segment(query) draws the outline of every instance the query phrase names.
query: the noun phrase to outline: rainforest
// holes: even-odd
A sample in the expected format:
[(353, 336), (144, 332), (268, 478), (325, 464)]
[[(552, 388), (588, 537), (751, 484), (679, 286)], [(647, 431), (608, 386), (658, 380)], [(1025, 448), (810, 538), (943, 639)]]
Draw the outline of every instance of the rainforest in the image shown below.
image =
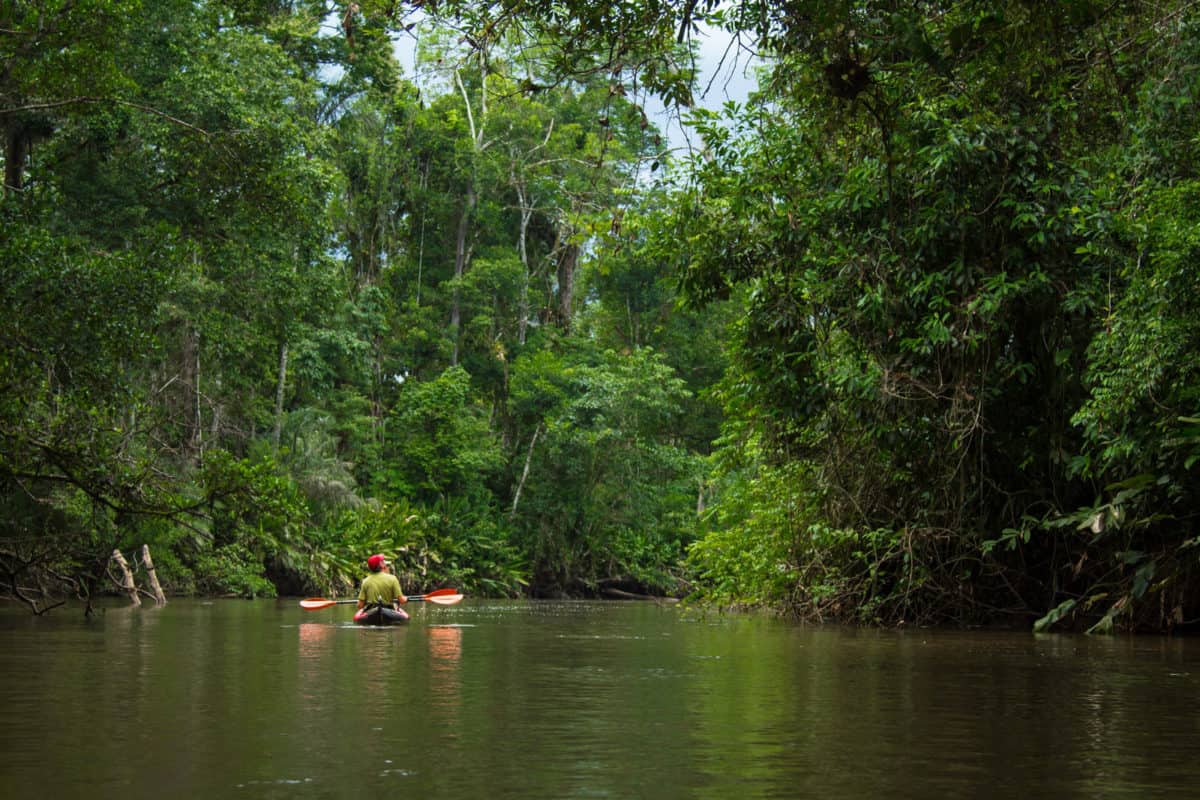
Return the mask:
[[(4, 176), (0, 220), (0, 590), (35, 613), (114, 592), (112, 556), (148, 551), (167, 594), (205, 596), (350, 595), (370, 553), (386, 553), (407, 592), (449, 585), (480, 597), (671, 596), (728, 607), (761, 607), (806, 620), (873, 625), (993, 625), (1039, 630), (1188, 632), (1200, 618), (1200, 8), (1182, 0), (867, 0), (613, 0), (414, 0), (10, 0), (0, 3), (0, 128)], [(725, 102), (699, 57), (703, 43), (719, 35), (725, 62), (753, 77), (756, 89)]]

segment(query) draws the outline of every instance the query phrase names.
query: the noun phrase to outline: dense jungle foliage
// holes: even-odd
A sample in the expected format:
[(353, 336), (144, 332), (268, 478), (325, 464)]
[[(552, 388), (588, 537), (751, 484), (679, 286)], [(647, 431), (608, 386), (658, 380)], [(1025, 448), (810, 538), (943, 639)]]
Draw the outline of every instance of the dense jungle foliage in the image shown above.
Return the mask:
[[(418, 2), (305, 0), (11, 0), (0, 4), (0, 108), (5, 188), (0, 210), (0, 575), (8, 592), (40, 612), (60, 597), (109, 591), (109, 554), (149, 544), (169, 592), (244, 595), (349, 593), (369, 552), (393, 555), (406, 590), (452, 585), (483, 595), (689, 594), (723, 604), (772, 606), (808, 619), (887, 624), (1002, 624), (1094, 630), (1185, 630), (1200, 621), (1200, 268), (1200, 9), (1182, 0), (879, 2), (780, 0)], [(699, 105), (698, 45), (712, 29), (732, 36), (727, 58), (756, 66), (758, 91), (717, 111)], [(686, 118), (698, 147), (673, 149), (645, 108), (656, 97)], [(399, 67), (397, 43), (416, 43), (415, 71)]]

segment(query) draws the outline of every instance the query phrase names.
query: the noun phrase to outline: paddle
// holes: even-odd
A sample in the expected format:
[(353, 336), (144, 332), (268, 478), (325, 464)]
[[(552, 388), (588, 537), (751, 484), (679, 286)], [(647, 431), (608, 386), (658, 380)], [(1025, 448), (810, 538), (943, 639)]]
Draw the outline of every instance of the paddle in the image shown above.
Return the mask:
[(357, 603), (356, 599), (332, 600), (321, 598), (308, 598), (300, 601), (300, 606), (307, 610), (313, 610), (325, 608), (339, 604), (348, 604)]
[[(454, 605), (462, 601), (463, 595), (452, 588), (443, 588), (421, 595), (406, 596), (406, 600), (410, 602), (426, 601), (440, 605)], [(307, 610), (321, 609), (340, 604), (353, 604), (359, 602), (355, 599), (333, 600), (322, 598), (308, 598), (300, 601), (300, 606)]]
[(457, 604), (462, 601), (464, 596), (456, 590), (451, 588), (443, 588), (422, 595), (406, 596), (406, 601), (425, 601), (440, 605), (448, 606)]

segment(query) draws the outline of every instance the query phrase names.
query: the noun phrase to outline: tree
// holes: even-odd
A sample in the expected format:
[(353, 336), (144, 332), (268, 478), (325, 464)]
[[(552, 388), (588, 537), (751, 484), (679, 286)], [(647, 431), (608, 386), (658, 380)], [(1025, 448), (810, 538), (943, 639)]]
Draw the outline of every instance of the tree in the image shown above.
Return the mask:
[[(747, 417), (735, 446), (763, 440), (761, 471), (737, 480), (769, 480), (770, 473), (798, 464), (803, 482), (775, 502), (795, 507), (785, 568), (797, 577), (792, 597), (808, 614), (849, 613), (869, 620), (990, 618), (1006, 614), (1034, 616), (1057, 605), (1063, 588), (1081, 613), (1099, 614), (1102, 595), (1121, 586), (1106, 619), (1148, 596), (1155, 564), (1127, 537), (1085, 542), (1061, 535), (1080, 518), (1093, 520), (1098, 485), (1124, 476), (1080, 467), (1086, 441), (1071, 420), (1094, 420), (1110, 368), (1139, 349), (1117, 346), (1100, 314), (1106, 293), (1125, 291), (1113, 266), (1134, 253), (1099, 229), (1122, 195), (1105, 176), (1132, 142), (1126, 136), (1152, 107), (1136, 101), (1136, 86), (1179, 85), (1174, 46), (1191, 35), (1190, 9), (1178, 6), (1145, 16), (1135, 4), (1114, 9), (1080, 1), (1041, 15), (1022, 3), (951, 3), (901, 11), (879, 4), (756, 5), (759, 37), (778, 57), (758, 107), (737, 113), (741, 139), (716, 123), (706, 125), (707, 160), (680, 219), (678, 237), (689, 242), (683, 284), (697, 301), (747, 292), (748, 314), (726, 391), (728, 412)], [(1157, 586), (1178, 610), (1190, 605), (1178, 571)], [(1122, 173), (1127, 186), (1152, 187), (1156, 181), (1143, 169)], [(1179, 546), (1181, 532), (1146, 520), (1147, 525)], [(1172, 416), (1189, 418), (1182, 394)], [(1155, 360), (1171, 346), (1140, 350)]]
[(520, 503), (513, 502), (512, 513), (530, 557), (534, 588), (548, 594), (594, 590), (603, 582), (616, 582), (640, 589), (677, 591), (678, 576), (674, 571), (686, 542), (698, 462), (672, 440), (687, 389), (662, 357), (644, 348), (624, 357), (612, 351), (594, 352), (583, 346), (563, 358), (543, 352), (518, 361), (513, 367), (511, 412), (516, 419), (535, 420), (529, 450), (538, 454), (523, 481)]
[(59, 124), (75, 114), (88, 112), (97, 106), (143, 108), (137, 100), (120, 96), (129, 86), (113, 50), (106, 46), (112, 39), (122, 37), (141, 9), (141, 0), (35, 0), (19, 3), (6, 3), (0, 11), (0, 128), (5, 163), (5, 195), (21, 192), (25, 187), (24, 177), (32, 147), (52, 137)]
[(390, 428), (384, 456), (385, 463), (391, 465), (379, 479), (380, 484), (396, 496), (431, 502), (447, 497), (469, 493), (471, 489), (485, 483), (486, 474), (499, 466), (498, 451), (488, 430), (486, 417), (471, 392), (470, 377), (461, 367), (451, 367), (435, 380), (413, 385), (403, 393)]
[[(54, 111), (53, 125), (31, 160), (5, 161), (25, 177), (3, 200), (5, 297), (14, 311), (4, 325), (4, 362), (15, 366), (4, 389), (3, 518), (11, 561), (22, 566), (11, 583), (59, 575), (67, 586), (87, 594), (102, 576), (108, 552), (124, 537), (157, 528), (155, 519), (189, 532), (200, 549), (212, 543), (211, 504), (219, 498), (194, 477), (204, 456), (223, 445), (237, 450), (255, 430), (270, 430), (280, 386), (287, 380), (280, 353), (325, 309), (328, 289), (324, 203), (326, 187), (315, 126), (316, 85), (282, 45), (288, 29), (266, 5), (197, 4), (179, 1), (143, 9), (134, 3), (44, 3), (20, 7), (0, 35), (11, 53), (3, 75), (4, 112)], [(71, 47), (51, 47), (43, 60), (28, 44), (71, 43)]]

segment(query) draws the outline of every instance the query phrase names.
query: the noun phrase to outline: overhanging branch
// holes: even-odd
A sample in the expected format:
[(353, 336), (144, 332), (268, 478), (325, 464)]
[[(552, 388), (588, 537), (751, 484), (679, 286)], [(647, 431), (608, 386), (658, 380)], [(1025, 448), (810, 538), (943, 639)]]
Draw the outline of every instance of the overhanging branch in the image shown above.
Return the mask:
[(0, 109), (0, 116), (28, 111), (48, 110), (73, 105), (86, 104), (109, 103), (135, 109), (161, 118), (199, 134), (207, 138), (211, 136), (210, 132), (153, 107), (141, 103), (108, 97), (80, 96), (71, 98), (26, 104), (9, 108)]

